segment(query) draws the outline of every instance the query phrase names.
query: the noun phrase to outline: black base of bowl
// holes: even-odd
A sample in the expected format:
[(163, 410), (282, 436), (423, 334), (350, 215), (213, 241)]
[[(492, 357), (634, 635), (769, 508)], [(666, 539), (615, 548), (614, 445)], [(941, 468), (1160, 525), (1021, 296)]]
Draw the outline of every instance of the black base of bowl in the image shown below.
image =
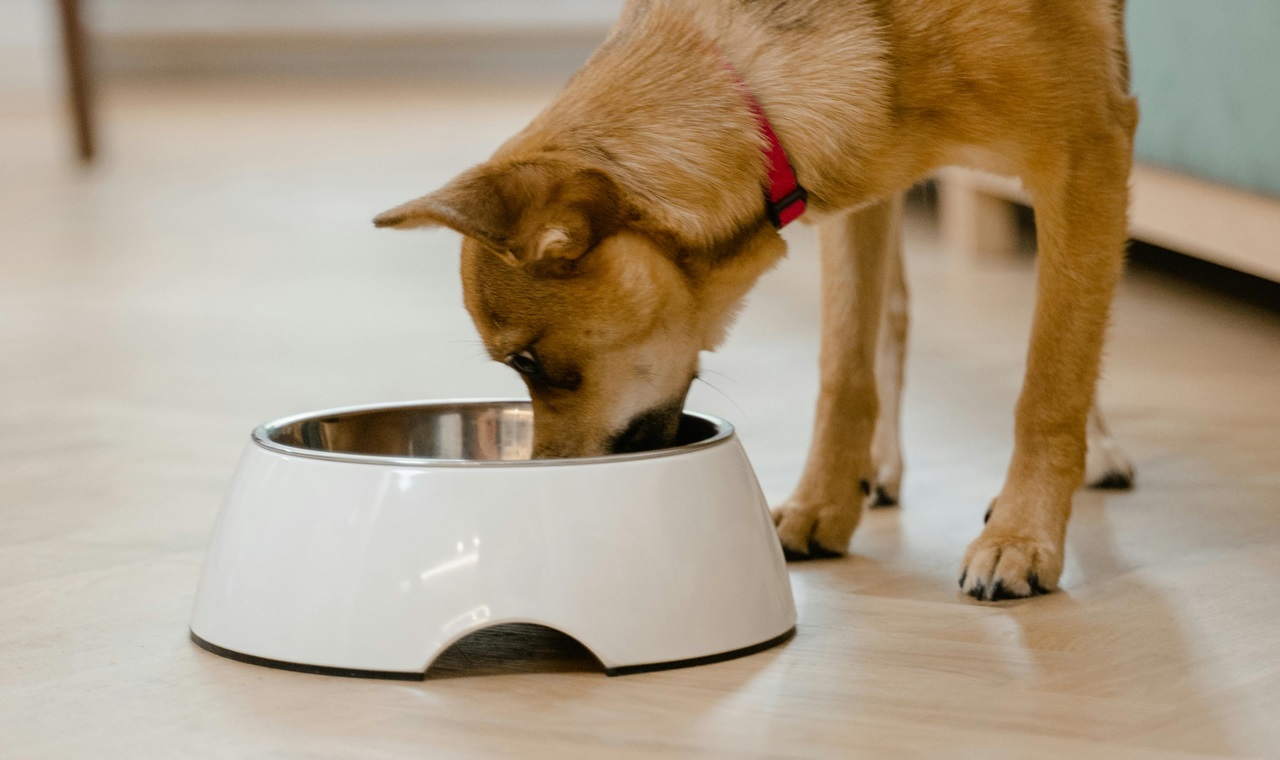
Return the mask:
[[(209, 652), (233, 660), (249, 664), (303, 673), (344, 677), (412, 681), (426, 680), (426, 672), (376, 671), (311, 665), (271, 659), (237, 652), (206, 641), (192, 631), (188, 631), (191, 639), (196, 645)], [(721, 662), (758, 653), (789, 641), (796, 633), (797, 628), (793, 627), (780, 635), (757, 644), (726, 652), (694, 658), (656, 663), (623, 666), (603, 669), (607, 676), (618, 676), (690, 667)]]

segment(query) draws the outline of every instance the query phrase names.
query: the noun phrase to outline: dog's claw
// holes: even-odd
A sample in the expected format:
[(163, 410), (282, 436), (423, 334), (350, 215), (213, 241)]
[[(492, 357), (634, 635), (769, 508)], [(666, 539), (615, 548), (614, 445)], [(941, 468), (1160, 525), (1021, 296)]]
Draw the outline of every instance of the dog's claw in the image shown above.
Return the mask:
[(836, 559), (844, 556), (843, 552), (834, 551), (817, 545), (811, 545), (809, 555), (809, 559)]
[(845, 554), (850, 538), (857, 523), (861, 505), (859, 501), (847, 506), (834, 507), (827, 505), (792, 501), (773, 509), (773, 518), (786, 558), (790, 561), (839, 557)]
[(874, 493), (874, 497), (871, 501), (869, 506), (873, 508), (885, 508), (898, 506), (898, 499), (887, 491), (881, 486), (877, 484)]
[(797, 562), (809, 560), (810, 556), (806, 553), (802, 553), (785, 546), (782, 547), (785, 562)]
[(1089, 488), (1101, 490), (1131, 490), (1134, 486), (1134, 481), (1132, 473), (1117, 471), (1107, 471), (1101, 478), (1089, 484)]
[[(994, 602), (1028, 598), (1049, 593), (1051, 592), (1041, 585), (1034, 574), (1027, 577), (1027, 583), (1030, 589), (1030, 593), (1024, 594), (1015, 592), (1005, 585), (1002, 581), (998, 580), (991, 584), (976, 583), (964, 593), (979, 601)], [(964, 589), (964, 583), (967, 578), (967, 572), (960, 577), (960, 587)]]
[(1031, 597), (1051, 592), (1061, 571), (1061, 552), (1052, 542), (1020, 536), (995, 533), (989, 523), (985, 532), (970, 547), (963, 562), (960, 583), (962, 592), (980, 601), (998, 601)]
[(844, 556), (843, 553), (837, 552), (815, 544), (811, 544), (806, 552), (800, 552), (783, 545), (783, 551), (784, 557), (787, 562), (803, 562), (817, 560), (834, 559)]

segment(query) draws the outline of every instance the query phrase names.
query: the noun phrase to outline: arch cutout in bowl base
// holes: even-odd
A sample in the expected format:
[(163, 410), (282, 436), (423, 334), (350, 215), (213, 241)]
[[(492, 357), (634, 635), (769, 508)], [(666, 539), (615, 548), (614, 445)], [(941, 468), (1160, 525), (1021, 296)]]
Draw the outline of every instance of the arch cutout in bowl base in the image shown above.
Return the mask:
[(598, 674), (606, 668), (597, 655), (577, 637), (547, 624), (530, 621), (493, 622), (467, 632), (441, 650), (426, 667), (426, 680), (431, 681), (480, 676), (582, 673)]
[[(302, 664), (270, 659), (233, 651), (204, 640), (193, 631), (189, 631), (190, 639), (202, 649), (218, 656), (248, 664), (308, 674), (384, 680), (425, 681), (431, 668), (421, 672), (405, 672), (362, 670)], [(786, 643), (795, 636), (797, 628), (793, 627), (780, 635), (754, 645), (723, 653), (676, 661), (616, 667), (600, 667), (606, 675), (612, 677), (713, 664), (756, 654)], [(589, 649), (577, 642), (589, 654)]]

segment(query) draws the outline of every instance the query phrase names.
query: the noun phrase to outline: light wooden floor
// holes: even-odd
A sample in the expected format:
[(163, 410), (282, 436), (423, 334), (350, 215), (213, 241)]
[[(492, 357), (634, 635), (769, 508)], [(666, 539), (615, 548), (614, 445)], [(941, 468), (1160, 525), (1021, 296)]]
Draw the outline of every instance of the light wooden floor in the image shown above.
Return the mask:
[[(484, 155), (550, 96), (548, 87), (481, 88), (152, 84), (108, 92), (106, 163), (92, 174), (74, 171), (64, 159), (58, 115), (0, 103), (0, 710), (0, 756), (17, 758), (768, 757), (1043, 757), (1280, 755), (1280, 319), (1150, 274), (1133, 273), (1119, 295), (1103, 393), (1115, 429), (1139, 465), (1138, 491), (1078, 495), (1063, 592), (1031, 602), (982, 605), (960, 597), (955, 586), (959, 558), (1003, 476), (1032, 298), (1031, 264), (1022, 260), (976, 267), (938, 255), (930, 224), (915, 220), (908, 241), (915, 312), (906, 417), (908, 468), (904, 508), (871, 513), (853, 541), (853, 558), (794, 566), (792, 576), (800, 612), (799, 635), (783, 649), (698, 669), (607, 679), (580, 653), (549, 637), (469, 643), (422, 685), (291, 674), (230, 662), (196, 649), (185, 635), (204, 544), (232, 467), (252, 425), (280, 415), (335, 405), (414, 398), (518, 394), (509, 370), (484, 362), (461, 304), (452, 235), (374, 232), (371, 214), (431, 188)], [(696, 387), (691, 404), (738, 423), (767, 493), (782, 498), (801, 467), (816, 387), (816, 258), (813, 231), (797, 229), (791, 260), (762, 283), (726, 351), (706, 359), (710, 387)], [(539, 656), (500, 658), (529, 645)]]

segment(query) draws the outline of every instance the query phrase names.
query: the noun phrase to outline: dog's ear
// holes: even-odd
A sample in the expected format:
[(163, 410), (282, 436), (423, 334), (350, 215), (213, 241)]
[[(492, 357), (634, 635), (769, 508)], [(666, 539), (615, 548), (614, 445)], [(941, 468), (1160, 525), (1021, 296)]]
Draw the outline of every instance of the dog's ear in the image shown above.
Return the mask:
[(640, 25), (646, 20), (651, 10), (652, 0), (627, 0), (616, 22), (610, 31), (605, 41), (606, 45), (622, 41), (632, 36)]
[(541, 262), (573, 262), (620, 227), (624, 218), (623, 205), (617, 185), (601, 170), (554, 159), (482, 164), (464, 173), (439, 190), (382, 213), (373, 220), (377, 227), (407, 228), (445, 226), (483, 243), (513, 265)]
[(488, 165), (480, 165), (462, 174), (441, 189), (383, 212), (373, 219), (375, 226), (403, 229), (444, 226), (496, 248), (504, 248), (507, 243), (505, 229), (510, 215), (500, 191), (498, 179)]

